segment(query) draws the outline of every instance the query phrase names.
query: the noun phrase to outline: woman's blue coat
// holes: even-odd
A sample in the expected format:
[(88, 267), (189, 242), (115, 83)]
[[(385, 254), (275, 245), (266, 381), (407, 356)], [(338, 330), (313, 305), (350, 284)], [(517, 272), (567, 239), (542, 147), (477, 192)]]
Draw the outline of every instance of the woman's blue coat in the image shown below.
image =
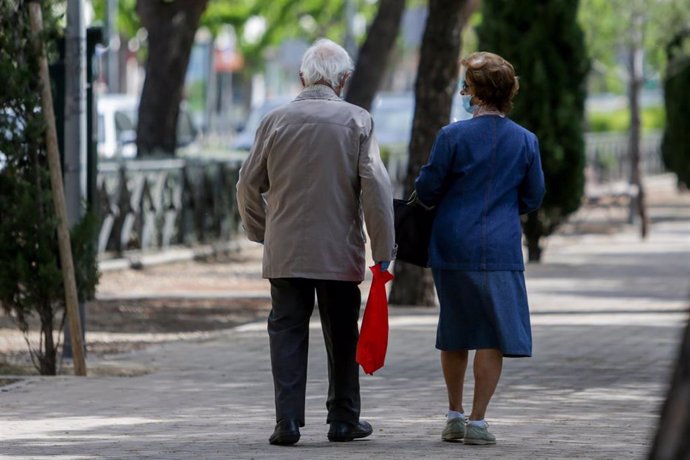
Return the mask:
[(434, 144), (428, 164), (423, 167), (415, 184), (418, 197), (424, 204), (437, 207), (429, 251), (429, 261), (432, 268), (463, 270), (525, 270), (521, 245), (522, 230), (519, 215), (538, 209), (544, 194), (544, 181), (537, 138), (534, 134), (509, 119), (494, 115), (486, 115), (451, 124), (441, 129)]

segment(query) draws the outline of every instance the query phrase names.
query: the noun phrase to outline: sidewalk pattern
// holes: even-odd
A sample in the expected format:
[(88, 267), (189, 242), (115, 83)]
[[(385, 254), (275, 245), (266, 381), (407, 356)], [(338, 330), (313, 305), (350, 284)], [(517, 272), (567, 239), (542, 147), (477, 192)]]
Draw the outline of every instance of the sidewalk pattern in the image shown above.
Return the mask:
[[(690, 284), (690, 226), (686, 218), (655, 223), (648, 242), (640, 243), (632, 228), (614, 235), (557, 236), (550, 239), (543, 264), (529, 267), (526, 277), (531, 301), (535, 351), (533, 358), (506, 360), (502, 380), (487, 415), (499, 444), (487, 447), (440, 442), (447, 402), (435, 342), (436, 308), (391, 308), (390, 342), (386, 366), (373, 376), (361, 375), (363, 418), (373, 423), (374, 433), (369, 439), (347, 443), (328, 443), (325, 403), (327, 389), (326, 358), (317, 319), (312, 321), (306, 425), (299, 443), (291, 447), (270, 446), (267, 440), (274, 426), (273, 393), (265, 322), (255, 323), (192, 340), (169, 343), (125, 355), (112, 356), (100, 364), (131, 367), (134, 377), (88, 377), (28, 378), (0, 391), (0, 458), (219, 459), (325, 459), (417, 458), (614, 459), (644, 458), (651, 443), (682, 329), (688, 319), (687, 301)], [(469, 409), (472, 386), (467, 385), (465, 404)]]

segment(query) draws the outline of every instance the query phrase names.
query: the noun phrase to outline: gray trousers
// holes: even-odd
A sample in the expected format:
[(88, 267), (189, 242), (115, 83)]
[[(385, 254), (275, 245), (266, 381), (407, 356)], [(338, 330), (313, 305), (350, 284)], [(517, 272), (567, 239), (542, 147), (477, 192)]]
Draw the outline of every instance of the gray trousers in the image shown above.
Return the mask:
[(275, 392), (276, 420), (295, 419), (304, 427), (309, 334), (309, 321), (314, 308), (315, 293), (318, 300), (319, 313), (327, 352), (329, 385), (326, 407), (328, 411), (327, 422), (340, 421), (354, 423), (359, 420), (360, 407), (359, 370), (355, 359), (358, 336), (358, 321), (361, 297), (357, 282), (352, 282), (295, 278), (270, 279), (271, 286), (272, 308), (268, 320), (271, 361)]

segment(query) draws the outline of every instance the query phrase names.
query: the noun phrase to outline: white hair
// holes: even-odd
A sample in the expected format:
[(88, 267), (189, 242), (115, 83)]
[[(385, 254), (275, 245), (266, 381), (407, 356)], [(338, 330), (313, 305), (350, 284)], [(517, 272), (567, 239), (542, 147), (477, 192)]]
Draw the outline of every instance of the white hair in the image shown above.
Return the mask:
[(353, 69), (353, 64), (351, 59), (346, 50), (331, 40), (325, 39), (319, 39), (306, 51), (302, 59), (300, 71), (305, 86), (310, 86), (322, 80), (329, 84), (333, 88), (339, 86), (341, 77), (344, 73), (349, 72)]

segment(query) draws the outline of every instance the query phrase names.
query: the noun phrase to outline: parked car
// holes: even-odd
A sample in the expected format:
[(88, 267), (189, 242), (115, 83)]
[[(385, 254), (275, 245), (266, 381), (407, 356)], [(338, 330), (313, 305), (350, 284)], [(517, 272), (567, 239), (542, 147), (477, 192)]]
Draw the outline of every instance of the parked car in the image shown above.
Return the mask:
[(271, 111), (278, 107), (291, 101), (295, 98), (287, 95), (267, 100), (264, 103), (250, 111), (247, 121), (243, 128), (232, 141), (230, 145), (230, 149), (245, 151), (249, 151), (254, 141), (256, 131), (262, 119)]
[[(406, 151), (410, 138), (412, 126), (415, 100), (413, 92), (398, 93), (382, 92), (377, 95), (372, 105), (371, 113), (374, 120), (374, 132), (380, 146), (395, 155)], [(292, 97), (281, 97), (265, 101), (265, 103), (251, 111), (244, 129), (238, 135), (231, 144), (231, 148), (238, 150), (250, 150), (254, 140), (255, 133), (263, 117), (272, 110), (292, 100)], [(461, 100), (458, 95), (454, 100), (451, 113), (451, 122), (472, 117), (462, 107)]]
[[(378, 94), (373, 103), (371, 111), (374, 122), (374, 132), (380, 147), (382, 156), (392, 180), (396, 187), (395, 194), (400, 197), (402, 192), (401, 185), (404, 181), (407, 173), (408, 153), (408, 148), (411, 137), (415, 104), (414, 92), (392, 93), (383, 92)], [(460, 96), (456, 93), (451, 109), (450, 123), (470, 118), (470, 114), (463, 109)]]
[[(136, 134), (139, 99), (135, 96), (120, 94), (105, 94), (98, 96), (97, 108), (98, 118), (98, 145), (97, 150), (100, 158), (134, 158), (136, 154)], [(187, 147), (194, 143), (198, 135), (198, 131), (190, 113), (181, 105), (177, 129), (177, 147)]]
[[(406, 154), (411, 135), (415, 104), (414, 92), (396, 93), (383, 92), (378, 94), (373, 103), (371, 111), (374, 122), (374, 133), (381, 148), (389, 150), (390, 155)], [(472, 116), (462, 108), (461, 98), (456, 94), (451, 109), (451, 122), (467, 119)]]
[(98, 143), (97, 148), (98, 156), (102, 158), (132, 158), (136, 156), (136, 125), (138, 100), (135, 96), (120, 94), (106, 94), (97, 96), (97, 125)]

